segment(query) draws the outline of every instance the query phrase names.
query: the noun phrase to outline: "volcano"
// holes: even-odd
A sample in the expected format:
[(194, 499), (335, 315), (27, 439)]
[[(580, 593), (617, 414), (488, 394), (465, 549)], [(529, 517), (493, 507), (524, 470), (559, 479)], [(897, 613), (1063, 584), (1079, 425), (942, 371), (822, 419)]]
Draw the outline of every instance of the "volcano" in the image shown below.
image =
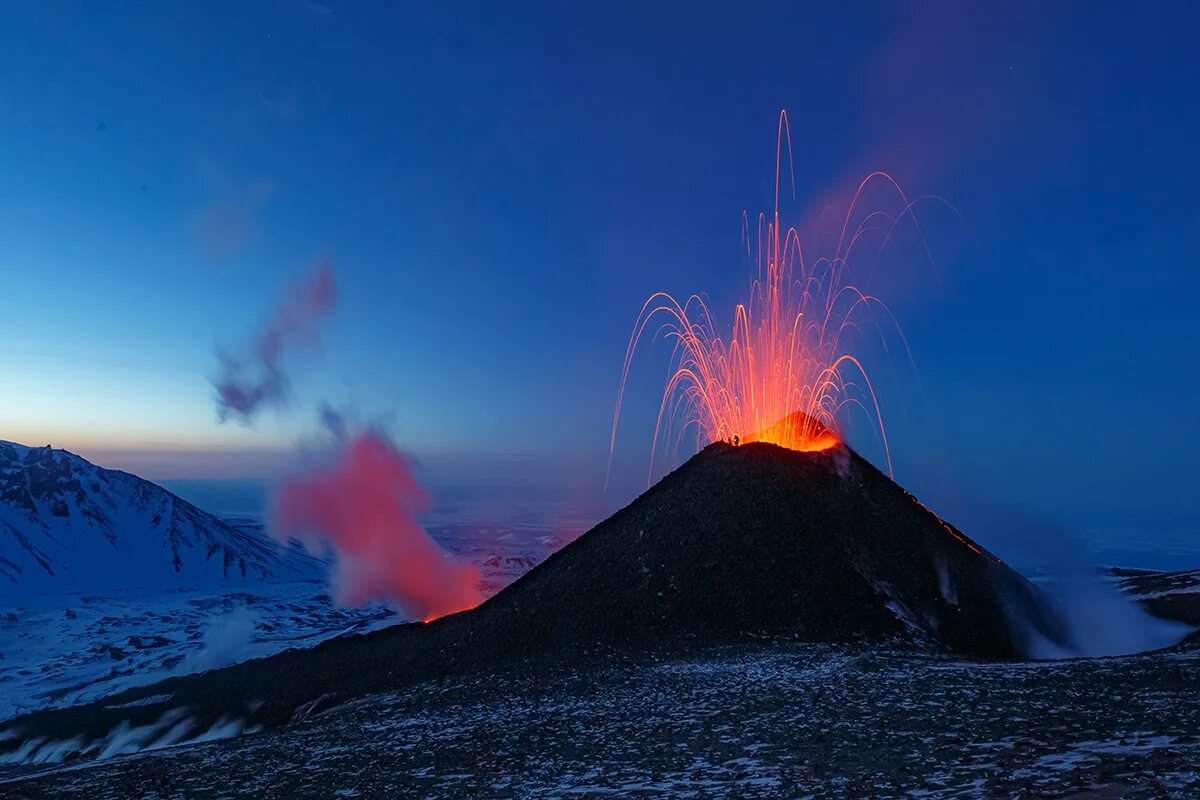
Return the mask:
[(715, 442), (632, 503), (471, 614), (481, 632), (503, 630), (503, 641), (521, 642), (532, 651), (588, 642), (617, 643), (724, 640), (750, 633), (787, 636), (816, 641), (898, 638), (928, 643), (972, 656), (1013, 657), (1023, 654), (1029, 634), (1059, 638), (1057, 621), (1038, 589), (926, 507), (843, 444), (810, 453), (754, 442), (740, 446)]
[(504, 669), (589, 665), (601, 657), (637, 658), (770, 637), (819, 642), (886, 641), (979, 657), (1020, 657), (1031, 635), (1063, 640), (1061, 626), (1048, 600), (1032, 584), (935, 514), (843, 443), (806, 453), (758, 441), (738, 446), (714, 442), (619, 512), (567, 546), (477, 608), (434, 621), (333, 640), (316, 647), (132, 690), (91, 705), (27, 716), (0, 733), (0, 747), (15, 752), (35, 740), (54, 744), (56, 757), (89, 757), (105, 750), (106, 737), (121, 726), (124, 747), (142, 747), (251, 726), (281, 725), (350, 698), (445, 676)]

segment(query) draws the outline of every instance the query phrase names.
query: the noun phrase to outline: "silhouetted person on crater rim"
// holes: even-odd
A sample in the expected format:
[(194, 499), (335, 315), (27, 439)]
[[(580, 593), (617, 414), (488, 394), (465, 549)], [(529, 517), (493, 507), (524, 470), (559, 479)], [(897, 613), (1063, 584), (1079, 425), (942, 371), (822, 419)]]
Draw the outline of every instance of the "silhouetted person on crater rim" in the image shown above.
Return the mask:
[(739, 446), (740, 442), (739, 436), (735, 435), (732, 438), (732, 442), (734, 446)]

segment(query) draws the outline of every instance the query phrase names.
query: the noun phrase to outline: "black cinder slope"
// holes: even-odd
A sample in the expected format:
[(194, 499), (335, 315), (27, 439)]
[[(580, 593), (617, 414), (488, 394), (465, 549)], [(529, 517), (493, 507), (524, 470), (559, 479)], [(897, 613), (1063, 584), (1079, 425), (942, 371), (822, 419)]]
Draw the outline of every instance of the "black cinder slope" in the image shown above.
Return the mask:
[(143, 745), (150, 745), (186, 713), (196, 736), (224, 717), (271, 726), (352, 697), (448, 675), (482, 670), (586, 662), (599, 653), (637, 654), (666, 649), (673, 652), (735, 641), (751, 635), (785, 636), (810, 641), (901, 640), (982, 657), (1017, 657), (1030, 633), (1061, 640), (1060, 627), (1042, 594), (1030, 583), (940, 519), (848, 447), (806, 454), (768, 444), (718, 445), (708, 447), (625, 508), (554, 555), (480, 607), (424, 625), (406, 625), (360, 637), (350, 637), (197, 676), (169, 680), (88, 706), (33, 715), (15, 722), (16, 737), (0, 737), (0, 749), (14, 750), (37, 736), (54, 743), (76, 738), (83, 758), (100, 749), (92, 746), (124, 721), (145, 728)]
[(737, 447), (718, 443), (710, 446), (626, 508), (554, 556), (472, 614), (476, 634), (504, 629), (503, 641), (525, 643), (531, 652), (593, 642), (610, 645), (678, 639), (722, 641), (748, 633), (778, 634), (823, 641), (899, 636), (937, 643), (967, 655), (1018, 657), (1031, 630), (1057, 639), (1056, 624), (1042, 594), (1026, 580), (941, 519), (862, 458), (845, 447), (807, 454), (757, 442)]

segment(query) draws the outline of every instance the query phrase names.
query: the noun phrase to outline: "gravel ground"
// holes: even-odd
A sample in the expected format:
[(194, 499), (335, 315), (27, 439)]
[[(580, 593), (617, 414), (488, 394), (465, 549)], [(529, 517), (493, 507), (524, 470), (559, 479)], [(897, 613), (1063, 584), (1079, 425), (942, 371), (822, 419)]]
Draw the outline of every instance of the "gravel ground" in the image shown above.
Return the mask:
[(281, 729), (206, 744), (165, 749), (105, 761), (48, 768), (11, 767), (0, 775), (0, 797), (157, 798), (508, 797), (531, 798), (585, 796), (936, 798), (1200, 798), (1200, 695), (1196, 676), (1200, 652), (1191, 651), (1065, 662), (975, 663), (902, 651), (771, 642), (716, 651), (700, 657), (549, 674), (478, 676), (367, 698)]

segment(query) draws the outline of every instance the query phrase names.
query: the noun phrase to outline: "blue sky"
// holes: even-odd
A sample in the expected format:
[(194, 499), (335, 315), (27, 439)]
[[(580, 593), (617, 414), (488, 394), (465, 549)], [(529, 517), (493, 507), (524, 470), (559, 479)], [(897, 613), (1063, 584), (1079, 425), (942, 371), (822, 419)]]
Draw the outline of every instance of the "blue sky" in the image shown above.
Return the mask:
[[(777, 110), (790, 112), (798, 197), (784, 217), (803, 226), (825, 202), (840, 203), (870, 169), (892, 172), (910, 193), (942, 196), (958, 213), (931, 203), (920, 214), (936, 265), (901, 245), (876, 286), (898, 315), (917, 364), (885, 409), (899, 480), (927, 497), (977, 496), (1083, 524), (1095, 518), (1186, 527), (1200, 517), (1195, 481), (1200, 340), (1194, 328), (1200, 242), (1196, 29), (1199, 13), (1187, 3), (1156, 3), (1152, 11), (1113, 4), (861, 4), (852, 9), (789, 4), (698, 8), (685, 15), (660, 4), (547, 4), (512, 10), (276, 1), (244, 3), (11, 4), (0, 40), (0, 275), (0, 438), (68, 446), (159, 477), (244, 476), (271, 471), (270, 454), (312, 431), (316, 404), (327, 400), (365, 419), (388, 419), (402, 444), (435, 458), (535, 457), (550, 465), (573, 464), (580, 482), (599, 481), (627, 331), (650, 291), (705, 292), (726, 309), (745, 291), (740, 215), (771, 208)], [(342, 295), (320, 359), (297, 366), (294, 406), (251, 427), (216, 423), (210, 381), (216, 345), (235, 343), (254, 329), (282, 289), (325, 257), (335, 266)], [(643, 464), (665, 352), (639, 366), (617, 463)]]

